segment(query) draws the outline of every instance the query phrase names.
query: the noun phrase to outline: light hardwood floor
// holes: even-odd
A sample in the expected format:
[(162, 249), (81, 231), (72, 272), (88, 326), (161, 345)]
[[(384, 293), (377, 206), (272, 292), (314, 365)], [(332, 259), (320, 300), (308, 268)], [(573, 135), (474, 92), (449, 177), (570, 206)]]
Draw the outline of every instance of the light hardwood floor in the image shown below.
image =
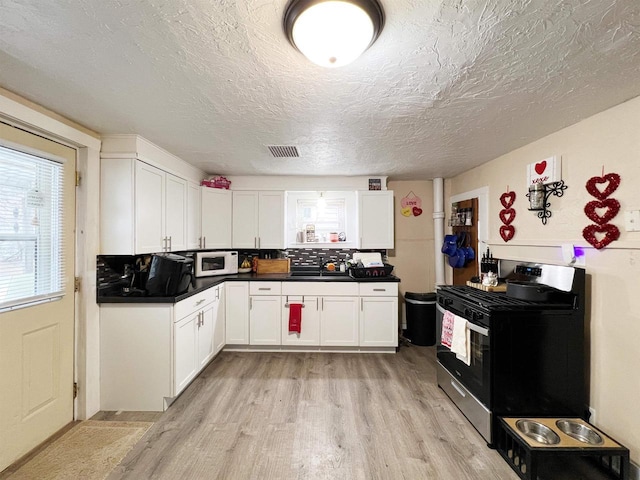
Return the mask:
[(222, 352), (157, 422), (111, 474), (108, 479), (359, 479), (518, 480), (517, 476), (495, 450), (489, 449), (482, 438), (436, 385), (433, 347), (401, 347), (397, 354), (243, 353)]

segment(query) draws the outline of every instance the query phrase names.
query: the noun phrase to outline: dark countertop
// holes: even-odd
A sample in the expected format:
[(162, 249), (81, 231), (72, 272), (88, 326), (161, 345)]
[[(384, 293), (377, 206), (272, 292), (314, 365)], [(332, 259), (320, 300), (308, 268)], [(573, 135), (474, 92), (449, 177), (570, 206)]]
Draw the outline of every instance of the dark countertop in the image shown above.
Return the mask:
[(382, 277), (377, 277), (353, 278), (348, 275), (331, 274), (319, 275), (293, 275), (289, 273), (260, 274), (250, 273), (245, 274), (241, 274), (196, 278), (195, 284), (190, 287), (188, 291), (181, 295), (170, 297), (132, 296), (100, 296), (96, 299), (98, 304), (115, 303), (136, 303), (173, 304), (221, 283), (231, 281), (265, 281), (310, 282), (354, 282), (359, 283), (382, 282), (400, 282), (400, 278), (393, 275)]

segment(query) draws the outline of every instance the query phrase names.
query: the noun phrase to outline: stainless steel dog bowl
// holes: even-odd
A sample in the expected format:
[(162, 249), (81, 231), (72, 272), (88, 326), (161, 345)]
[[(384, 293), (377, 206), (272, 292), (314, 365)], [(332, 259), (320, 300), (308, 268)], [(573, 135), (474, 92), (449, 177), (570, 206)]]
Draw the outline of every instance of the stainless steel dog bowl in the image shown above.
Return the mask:
[(525, 419), (521, 419), (516, 422), (516, 426), (523, 434), (539, 443), (547, 445), (554, 445), (560, 442), (560, 437), (555, 432), (545, 425), (536, 421)]
[(592, 445), (598, 445), (603, 443), (602, 437), (593, 429), (582, 423), (571, 420), (558, 420), (556, 423), (557, 427), (563, 432), (569, 436), (581, 442)]

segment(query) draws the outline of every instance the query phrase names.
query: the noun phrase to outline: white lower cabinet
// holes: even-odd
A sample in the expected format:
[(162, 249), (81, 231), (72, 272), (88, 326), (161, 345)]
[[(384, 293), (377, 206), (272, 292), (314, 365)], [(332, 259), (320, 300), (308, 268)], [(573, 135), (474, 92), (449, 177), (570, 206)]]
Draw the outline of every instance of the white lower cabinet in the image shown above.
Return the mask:
[(353, 282), (283, 282), (282, 287), (283, 302), (291, 301), (298, 298), (302, 299), (305, 306), (302, 311), (301, 335), (288, 333), (288, 311), (286, 319), (283, 308), (282, 331), (282, 345), (353, 346), (358, 346), (359, 334), (358, 335), (359, 324), (358, 283)]
[(250, 345), (281, 345), (281, 282), (250, 282), (249, 287), (250, 292), (249, 331)]
[(199, 312), (180, 320), (174, 324), (174, 383), (173, 390), (176, 395), (182, 391), (196, 375), (198, 346), (197, 333), (201, 314)]
[(225, 314), (223, 285), (217, 285), (175, 304), (102, 304), (100, 308), (100, 364), (101, 408), (111, 410), (144, 411), (164, 411), (177, 395), (182, 392), (219, 351), (224, 347)]
[(225, 289), (226, 331), (225, 333), (226, 344), (231, 345), (249, 345), (249, 282), (226, 282)]
[(398, 343), (398, 284), (389, 282), (379, 283), (360, 283), (360, 331), (359, 345), (369, 347), (383, 347), (390, 346), (397, 347)]
[(214, 355), (221, 351), (224, 347), (226, 342), (226, 304), (225, 285), (223, 284), (214, 287), (217, 289), (216, 294), (217, 307), (214, 316), (215, 323), (213, 329), (213, 353)]
[(359, 312), (358, 297), (344, 296), (329, 296), (321, 298), (320, 316), (321, 320), (321, 327), (320, 346), (358, 346), (359, 339), (358, 335), (359, 325)]
[[(282, 345), (293, 346), (320, 346), (320, 301), (318, 297), (314, 296), (281, 296), (282, 309), (281, 312), (282, 317), (281, 338)], [(290, 304), (300, 303), (303, 306), (301, 312), (301, 333), (289, 332)]]

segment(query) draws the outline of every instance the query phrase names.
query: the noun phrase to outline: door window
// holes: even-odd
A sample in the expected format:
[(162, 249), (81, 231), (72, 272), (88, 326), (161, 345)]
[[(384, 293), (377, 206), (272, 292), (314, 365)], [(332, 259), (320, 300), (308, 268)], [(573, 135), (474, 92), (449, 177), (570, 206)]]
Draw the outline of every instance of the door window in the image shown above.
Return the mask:
[(59, 162), (0, 146), (0, 273), (0, 309), (12, 308), (43, 300), (62, 297), (64, 287), (64, 247), (62, 198), (63, 192), (63, 166)]

